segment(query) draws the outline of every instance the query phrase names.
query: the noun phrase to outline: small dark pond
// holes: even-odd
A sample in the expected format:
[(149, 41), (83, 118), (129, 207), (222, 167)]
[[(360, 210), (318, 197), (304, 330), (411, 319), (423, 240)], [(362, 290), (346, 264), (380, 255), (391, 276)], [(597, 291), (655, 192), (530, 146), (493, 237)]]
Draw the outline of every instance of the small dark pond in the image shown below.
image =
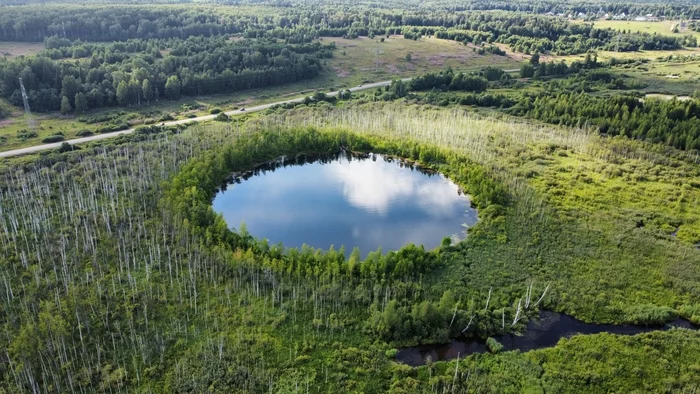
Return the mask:
[[(653, 331), (667, 330), (676, 327), (698, 329), (687, 320), (679, 319), (660, 327), (653, 327), (630, 325), (589, 324), (578, 320), (570, 316), (554, 312), (542, 311), (538, 319), (529, 320), (527, 330), (521, 337), (510, 334), (494, 338), (503, 345), (503, 351), (515, 350), (526, 351), (555, 346), (561, 338), (568, 338), (577, 334), (595, 334), (604, 332), (622, 335), (633, 335)], [(400, 349), (397, 354), (397, 361), (413, 366), (425, 365), (428, 356), (433, 361), (440, 361), (451, 360), (471, 354), (489, 352), (484, 340), (474, 339), (476, 340), (460, 340), (445, 344), (423, 345)]]
[(217, 194), (213, 202), (214, 211), (222, 213), (229, 226), (238, 228), (243, 221), (251, 235), (260, 238), (267, 238), (271, 244), (283, 243), (287, 247), (300, 247), (304, 244), (317, 248), (327, 249), (333, 244), (337, 250), (343, 244), (348, 255), (356, 245), (364, 256), (381, 246), (383, 252), (396, 250), (409, 243), (425, 246), (426, 250), (438, 246), (444, 237), (455, 235), (464, 238), (464, 225), (471, 226), (477, 222), (477, 213), (470, 205), (468, 197), (462, 194), (457, 186), (444, 176), (393, 158), (373, 154), (357, 155), (342, 153), (334, 156), (320, 158), (301, 156), (281, 159), (275, 163), (268, 163), (244, 174), (234, 174), (232, 181)]

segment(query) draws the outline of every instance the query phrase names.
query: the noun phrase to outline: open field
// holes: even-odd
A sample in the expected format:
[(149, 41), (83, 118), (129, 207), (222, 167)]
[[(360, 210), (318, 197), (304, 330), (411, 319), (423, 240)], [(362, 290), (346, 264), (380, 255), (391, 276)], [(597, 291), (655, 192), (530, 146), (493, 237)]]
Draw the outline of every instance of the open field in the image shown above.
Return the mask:
[[(696, 48), (676, 51), (653, 51), (621, 52), (601, 51), (597, 52), (598, 60), (606, 62), (613, 58), (621, 60), (629, 60), (633, 59), (646, 60), (646, 63), (630, 64), (619, 65), (610, 69), (636, 79), (646, 84), (645, 88), (639, 90), (649, 93), (660, 93), (678, 95), (691, 95), (697, 89), (700, 78), (700, 50)], [(545, 61), (557, 61), (562, 60), (568, 63), (578, 60), (582, 62), (586, 55), (575, 55), (573, 56), (562, 56), (558, 57), (546, 56)], [(675, 60), (668, 60), (670, 56)]]
[[(373, 39), (362, 37), (353, 40), (338, 38), (325, 38), (324, 42), (331, 41), (336, 43), (337, 48), (332, 59), (327, 63), (341, 81), (348, 81), (352, 86), (366, 81), (373, 81), (404, 77), (440, 70), (450, 67), (455, 70), (464, 71), (477, 70), (489, 65), (506, 68), (518, 68), (522, 59), (516, 55), (499, 56), (490, 54), (480, 55), (475, 51), (473, 46), (465, 46), (455, 41), (424, 37), (416, 41), (405, 39), (401, 36), (391, 36), (382, 42), (378, 36)], [(405, 60), (408, 53), (412, 54), (410, 60)]]
[[(593, 22), (593, 25), (597, 28), (605, 29), (610, 28), (616, 30), (623, 30), (635, 32), (654, 34), (659, 34), (669, 36), (679, 36), (692, 35), (700, 38), (700, 33), (691, 30), (680, 25), (681, 21), (676, 20), (658, 21), (625, 21), (601, 20)], [(676, 26), (678, 26), (678, 33), (673, 32)]]
[(8, 42), (0, 41), (0, 58), (4, 57), (9, 58), (25, 55), (34, 55), (43, 50), (44, 48), (44, 43), (26, 42)]
[[(596, 54), (599, 60), (606, 61), (614, 58), (622, 60), (637, 59), (656, 60), (661, 58), (676, 57), (692, 57), (696, 56), (700, 58), (700, 48), (688, 48), (681, 50), (673, 50), (667, 51), (655, 50), (643, 51), (625, 52), (603, 51), (596, 51)], [(567, 62), (571, 62), (576, 60), (583, 61), (587, 55), (581, 54), (579, 55), (555, 56), (543, 56), (542, 60), (563, 60)]]

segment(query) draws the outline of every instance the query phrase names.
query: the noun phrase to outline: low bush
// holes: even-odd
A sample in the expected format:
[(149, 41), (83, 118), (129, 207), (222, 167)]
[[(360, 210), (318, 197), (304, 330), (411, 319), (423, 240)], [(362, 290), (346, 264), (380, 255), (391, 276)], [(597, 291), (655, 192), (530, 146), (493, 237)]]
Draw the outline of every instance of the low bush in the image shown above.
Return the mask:
[(76, 133), (76, 136), (81, 137), (85, 137), (90, 136), (94, 134), (92, 131), (85, 129), (81, 130)]
[(673, 320), (677, 317), (677, 312), (673, 309), (665, 306), (647, 305), (640, 305), (629, 308), (626, 312), (627, 321), (634, 324), (643, 325), (660, 325)]
[(216, 121), (223, 122), (228, 122), (230, 119), (230, 117), (224, 113), (222, 112), (217, 115), (214, 120)]
[(174, 117), (169, 113), (163, 113), (158, 119), (157, 121), (159, 122), (170, 121), (174, 120)]
[(503, 345), (495, 339), (492, 337), (490, 337), (486, 339), (486, 344), (488, 348), (491, 353), (498, 353), (503, 349)]
[(101, 127), (97, 128), (96, 131), (98, 133), (106, 133), (118, 131), (123, 130), (125, 130), (129, 128), (128, 124), (124, 123), (116, 125), (108, 125)]
[(62, 135), (51, 135), (42, 139), (42, 143), (54, 143), (63, 141), (65, 137)]

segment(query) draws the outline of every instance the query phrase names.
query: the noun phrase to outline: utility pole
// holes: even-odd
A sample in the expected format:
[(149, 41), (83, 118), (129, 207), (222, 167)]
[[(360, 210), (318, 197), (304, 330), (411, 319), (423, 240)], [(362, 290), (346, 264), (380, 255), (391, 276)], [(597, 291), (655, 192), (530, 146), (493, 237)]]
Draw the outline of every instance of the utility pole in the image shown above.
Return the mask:
[(36, 131), (38, 125), (36, 118), (32, 115), (29, 104), (28, 100), (28, 96), (21, 77), (19, 79), (22, 97), (26, 116), (28, 125), (29, 131)]

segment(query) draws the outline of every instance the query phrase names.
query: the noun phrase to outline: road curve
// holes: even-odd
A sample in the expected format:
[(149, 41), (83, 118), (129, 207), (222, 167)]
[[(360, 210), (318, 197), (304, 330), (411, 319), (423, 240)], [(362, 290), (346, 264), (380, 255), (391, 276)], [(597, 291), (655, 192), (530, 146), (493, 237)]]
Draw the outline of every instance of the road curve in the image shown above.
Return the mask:
[[(26, 154), (35, 153), (40, 151), (58, 148), (65, 142), (73, 145), (115, 137), (121, 135), (134, 133), (134, 128), (108, 133), (73, 139), (60, 142), (39, 145), (7, 151), (0, 152), (0, 158), (17, 156)], [(304, 101), (304, 97), (293, 99), (250, 107), (246, 107), (245, 111), (237, 110), (225, 112), (228, 116), (242, 115), (247, 113), (261, 111), (277, 105), (289, 103), (296, 103)], [(200, 122), (214, 119), (216, 115), (199, 116), (200, 117), (164, 122), (163, 126), (177, 125)], [(348, 89), (353, 92), (390, 85), (392, 81), (381, 81), (383, 82), (369, 83)], [(337, 96), (340, 91), (328, 92), (326, 96)], [(405, 78), (404, 81), (409, 81), (411, 78)]]

